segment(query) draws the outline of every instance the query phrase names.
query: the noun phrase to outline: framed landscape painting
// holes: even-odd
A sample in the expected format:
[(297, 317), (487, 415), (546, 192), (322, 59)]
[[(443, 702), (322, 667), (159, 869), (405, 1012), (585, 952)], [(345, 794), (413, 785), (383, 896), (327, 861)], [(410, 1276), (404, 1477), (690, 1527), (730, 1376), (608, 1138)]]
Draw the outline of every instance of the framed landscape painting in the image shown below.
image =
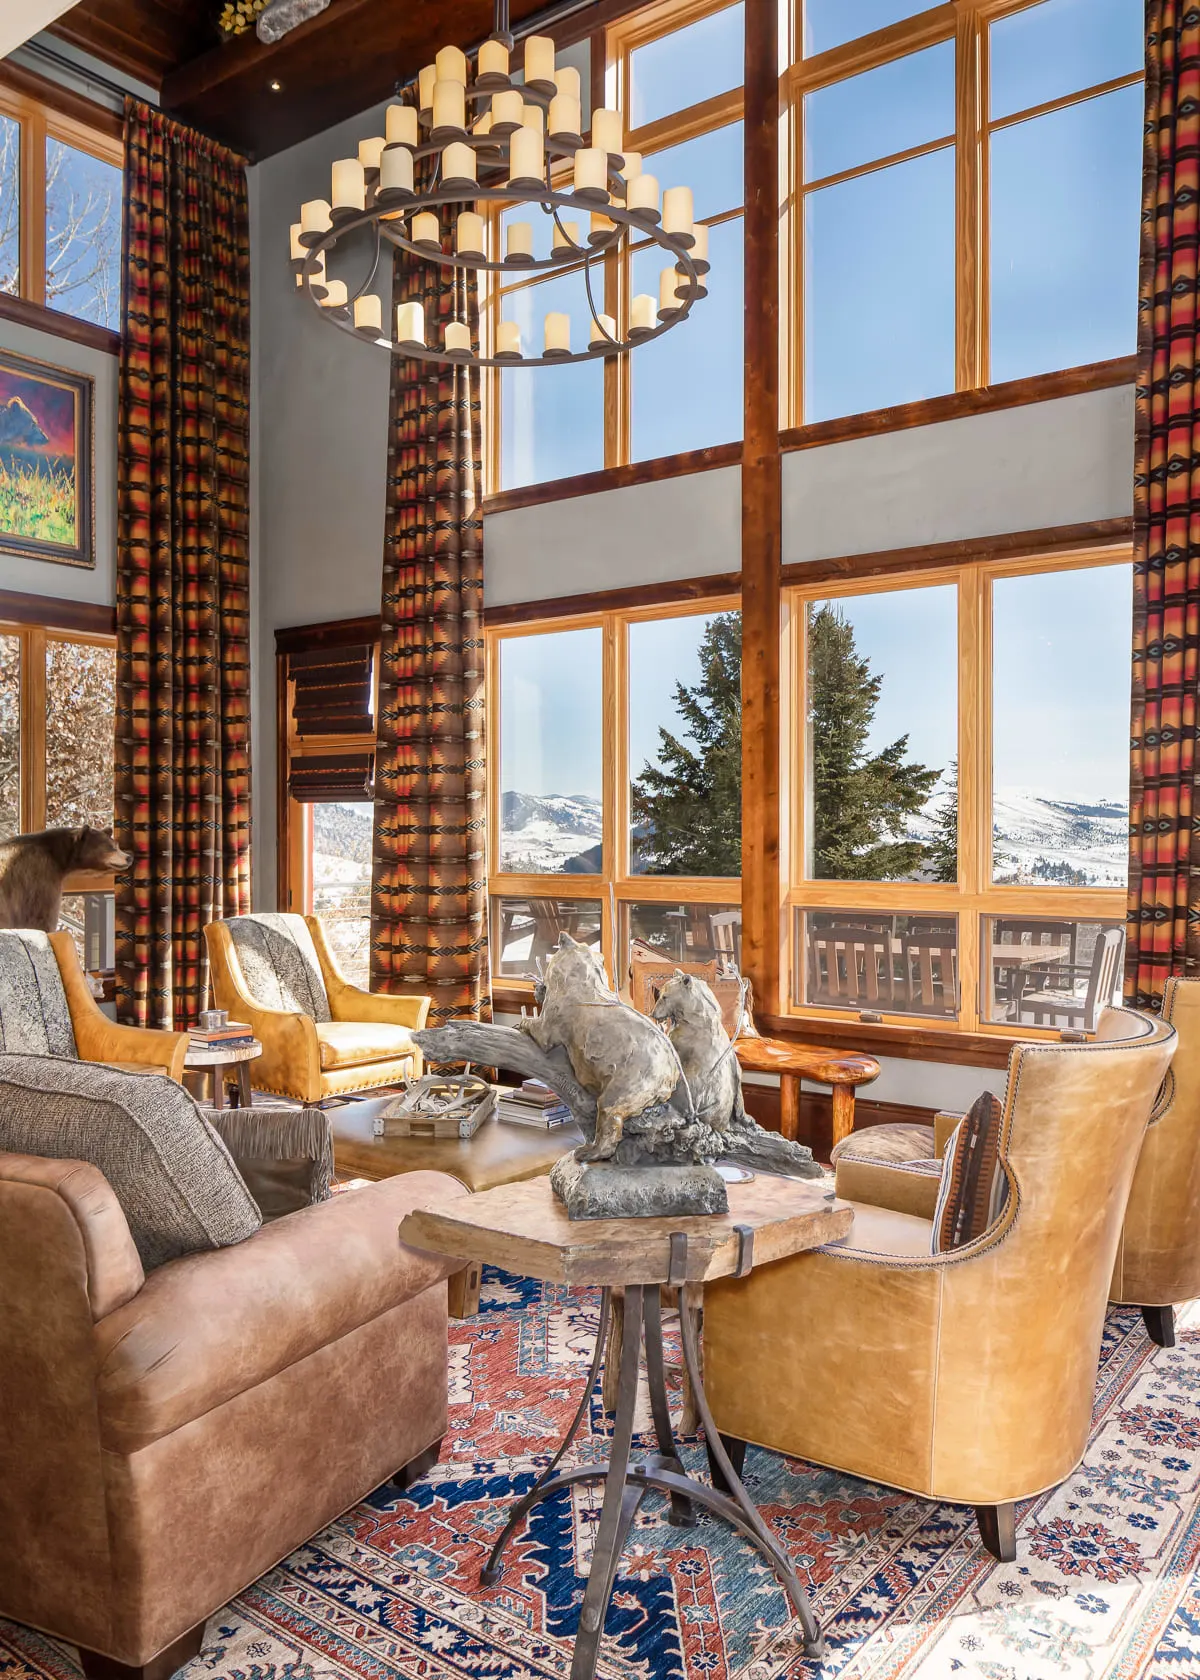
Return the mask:
[(93, 381), (88, 375), (60, 369), (0, 349), (0, 553), (84, 567), (94, 567), (93, 446)]

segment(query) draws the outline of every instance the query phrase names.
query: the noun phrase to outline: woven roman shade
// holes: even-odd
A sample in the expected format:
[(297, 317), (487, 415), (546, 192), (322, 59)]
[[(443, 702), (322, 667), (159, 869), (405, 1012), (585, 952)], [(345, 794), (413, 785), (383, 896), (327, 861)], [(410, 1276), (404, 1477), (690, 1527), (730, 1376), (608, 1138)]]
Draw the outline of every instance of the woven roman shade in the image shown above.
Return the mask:
[(368, 644), (290, 653), (287, 672), (294, 682), (293, 717), (297, 734), (303, 737), (373, 733), (372, 702), (372, 646)]
[(315, 803), (369, 801), (374, 798), (374, 754), (370, 752), (315, 756), (295, 756), (290, 760), (288, 790), (290, 797), (300, 803)]

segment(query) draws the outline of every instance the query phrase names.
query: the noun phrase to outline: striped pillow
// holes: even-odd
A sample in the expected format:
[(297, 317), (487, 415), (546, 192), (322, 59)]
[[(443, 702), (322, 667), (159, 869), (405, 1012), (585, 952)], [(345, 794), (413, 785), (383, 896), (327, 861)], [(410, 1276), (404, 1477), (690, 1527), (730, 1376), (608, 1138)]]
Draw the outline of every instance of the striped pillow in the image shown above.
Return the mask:
[(940, 1189), (934, 1214), (932, 1253), (946, 1253), (969, 1243), (984, 1234), (1001, 1215), (1009, 1198), (1009, 1182), (998, 1153), (1003, 1109), (998, 1097), (987, 1091), (978, 1098), (959, 1123), (947, 1146), (943, 1160)]

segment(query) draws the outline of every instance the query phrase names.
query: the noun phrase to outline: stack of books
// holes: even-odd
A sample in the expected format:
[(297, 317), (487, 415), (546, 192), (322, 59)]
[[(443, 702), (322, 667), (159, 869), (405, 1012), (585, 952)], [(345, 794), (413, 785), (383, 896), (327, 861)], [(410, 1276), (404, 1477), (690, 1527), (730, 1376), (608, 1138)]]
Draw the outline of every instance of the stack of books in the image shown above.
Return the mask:
[(497, 1116), (500, 1121), (549, 1129), (569, 1123), (573, 1119), (569, 1107), (544, 1083), (535, 1079), (526, 1079), (517, 1090), (505, 1090), (500, 1093), (497, 1109)]
[(252, 1028), (249, 1024), (230, 1021), (225, 1026), (213, 1029), (191, 1028), (189, 1050), (194, 1052), (232, 1051), (251, 1047), (257, 1042)]

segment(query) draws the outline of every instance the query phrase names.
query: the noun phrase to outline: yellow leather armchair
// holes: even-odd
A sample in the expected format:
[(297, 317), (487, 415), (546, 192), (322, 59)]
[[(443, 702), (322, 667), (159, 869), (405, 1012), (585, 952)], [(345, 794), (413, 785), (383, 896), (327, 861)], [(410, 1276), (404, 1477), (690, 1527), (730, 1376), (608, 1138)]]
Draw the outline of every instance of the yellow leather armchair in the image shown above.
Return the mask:
[(1161, 1015), (1177, 1029), (1177, 1049), (1143, 1139), (1114, 1266), (1110, 1300), (1140, 1307), (1149, 1333), (1159, 1345), (1174, 1346), (1174, 1305), (1200, 1295), (1200, 980), (1173, 978), (1166, 982)]
[(311, 1104), (329, 1096), (386, 1085), (420, 1075), (424, 1062), (411, 1034), (426, 1024), (431, 999), (421, 994), (375, 994), (348, 983), (339, 967), (318, 918), (278, 913), (251, 915), (208, 925), (205, 930), (210, 962), (211, 987), (217, 1007), (250, 1024), (264, 1051), (253, 1067), (254, 1084), (261, 1089)]
[[(844, 1243), (763, 1266), (745, 1278), (709, 1285), (705, 1293), (705, 1383), (713, 1416), (736, 1464), (749, 1442), (935, 1499), (975, 1506), (984, 1543), (1000, 1558), (1015, 1556), (1014, 1503), (1058, 1484), (1078, 1463), (1087, 1442), (1108, 1288), (1146, 1122), (1177, 1043), (1171, 1024), (1133, 1011), (1109, 1010), (1092, 1043), (1017, 1045), (1010, 1057), (999, 1154), (1011, 1186), (1004, 1212), (984, 1235), (950, 1253), (932, 1254), (934, 1176), (877, 1162), (838, 1168), (838, 1194), (867, 1189), (876, 1199), (855, 1202), (855, 1224)], [(900, 1187), (891, 1207), (883, 1185), (891, 1173)]]

